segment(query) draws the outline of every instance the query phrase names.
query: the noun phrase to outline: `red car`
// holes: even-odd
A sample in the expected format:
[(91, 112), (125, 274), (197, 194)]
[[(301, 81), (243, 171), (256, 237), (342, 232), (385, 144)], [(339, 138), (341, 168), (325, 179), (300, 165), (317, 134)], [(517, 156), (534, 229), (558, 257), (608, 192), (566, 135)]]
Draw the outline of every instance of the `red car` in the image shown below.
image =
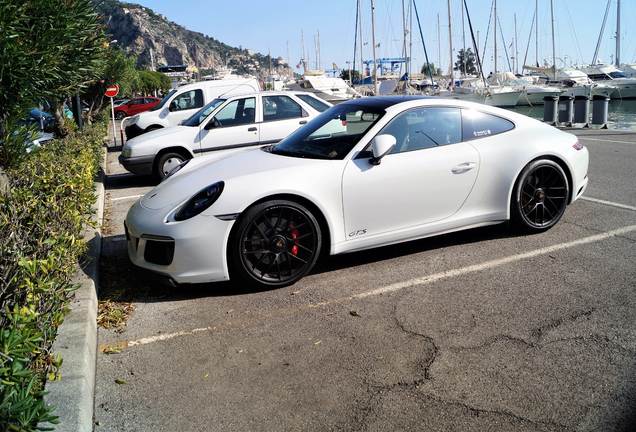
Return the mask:
[(115, 118), (120, 119), (137, 114), (141, 112), (147, 111), (158, 105), (161, 99), (153, 97), (137, 97), (131, 99), (126, 103), (119, 106), (115, 108)]

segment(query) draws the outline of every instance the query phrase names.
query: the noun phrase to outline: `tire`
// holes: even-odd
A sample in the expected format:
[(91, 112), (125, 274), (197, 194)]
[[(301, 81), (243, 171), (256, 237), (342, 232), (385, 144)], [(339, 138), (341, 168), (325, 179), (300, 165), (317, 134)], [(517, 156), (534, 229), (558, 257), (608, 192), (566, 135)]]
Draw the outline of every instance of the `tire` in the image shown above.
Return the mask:
[(251, 286), (273, 288), (288, 286), (296, 282), (312, 270), (320, 256), (322, 245), (322, 231), (318, 222), (310, 210), (296, 202), (285, 200), (272, 200), (252, 206), (242, 214), (231, 236), (228, 246), (228, 261), (230, 269), (230, 278), (247, 284)]
[(511, 223), (517, 228), (525, 232), (535, 233), (545, 231), (555, 225), (563, 216), (569, 200), (569, 185), (568, 178), (562, 167), (553, 160), (545, 159), (539, 159), (528, 164), (521, 172), (516, 182), (511, 199)]
[(185, 157), (181, 154), (176, 152), (168, 152), (159, 156), (156, 161), (154, 169), (154, 175), (158, 180), (162, 180), (177, 166), (182, 163), (189, 158)]
[(115, 119), (117, 120), (121, 120), (125, 118), (126, 116), (126, 114), (124, 112), (120, 111), (116, 111), (115, 114)]

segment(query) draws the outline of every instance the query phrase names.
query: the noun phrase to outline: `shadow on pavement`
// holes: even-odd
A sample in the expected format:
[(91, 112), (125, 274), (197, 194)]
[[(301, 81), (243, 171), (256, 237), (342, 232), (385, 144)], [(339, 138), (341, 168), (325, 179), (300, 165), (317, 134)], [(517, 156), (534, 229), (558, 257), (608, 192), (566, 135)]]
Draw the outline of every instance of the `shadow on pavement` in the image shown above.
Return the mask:
[(139, 176), (129, 173), (122, 173), (120, 174), (116, 174), (106, 175), (104, 179), (104, 183), (106, 191), (110, 190), (123, 189), (137, 187), (155, 186), (160, 182), (152, 176)]
[[(124, 235), (104, 236), (100, 272), (101, 283), (98, 298), (102, 300), (108, 300), (124, 302), (142, 302), (146, 303), (185, 300), (204, 297), (218, 297), (246, 295), (270, 290), (243, 286), (230, 282), (222, 282), (171, 286), (165, 277), (133, 265), (127, 256), (126, 241)], [(324, 258), (312, 273), (320, 274), (346, 268), (369, 264), (389, 259), (446, 247), (516, 236), (509, 228), (507, 224), (473, 229), (461, 232), (353, 253)]]

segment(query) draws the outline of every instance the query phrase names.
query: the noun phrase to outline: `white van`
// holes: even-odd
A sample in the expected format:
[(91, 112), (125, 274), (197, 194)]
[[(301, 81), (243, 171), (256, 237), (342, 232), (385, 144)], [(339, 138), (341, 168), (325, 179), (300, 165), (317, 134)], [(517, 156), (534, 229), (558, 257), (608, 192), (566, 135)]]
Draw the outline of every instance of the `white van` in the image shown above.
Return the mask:
[(228, 79), (226, 80), (217, 80), (203, 81), (185, 85), (172, 90), (163, 98), (159, 104), (150, 110), (133, 116), (127, 121), (125, 131), (128, 140), (149, 131), (177, 125), (182, 121), (187, 119), (204, 106), (213, 100), (221, 96), (234, 96), (249, 93), (257, 92), (261, 89), (256, 79)]

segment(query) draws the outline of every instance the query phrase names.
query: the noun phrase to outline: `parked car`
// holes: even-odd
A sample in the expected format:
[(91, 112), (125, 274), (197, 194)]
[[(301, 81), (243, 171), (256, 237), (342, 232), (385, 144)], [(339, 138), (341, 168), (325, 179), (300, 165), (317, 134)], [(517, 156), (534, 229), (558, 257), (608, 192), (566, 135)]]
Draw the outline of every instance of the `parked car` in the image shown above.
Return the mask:
[(462, 100), (402, 96), (362, 98), (344, 102), (327, 110), (276, 145), (190, 160), (132, 206), (125, 221), (129, 257), (134, 264), (160, 273), (179, 283), (197, 283), (232, 279), (273, 288), (291, 284), (311, 271), (322, 252), (335, 255), (508, 221), (525, 232), (541, 232), (553, 226), (562, 218), (567, 206), (583, 194), (588, 184), (588, 151), (575, 136), (520, 114)]
[(155, 107), (160, 103), (161, 99), (154, 97), (137, 97), (131, 99), (115, 108), (115, 118), (120, 120), (126, 117), (132, 116), (149, 110)]
[(182, 121), (190, 117), (202, 107), (219, 97), (226, 97), (255, 92), (260, 90), (257, 79), (229, 79), (225, 80), (215, 80), (198, 82), (182, 86), (172, 90), (152, 109), (131, 118), (125, 129), (127, 140), (147, 132), (158, 129), (177, 125)]
[(113, 102), (114, 107), (116, 108), (120, 106), (129, 102), (131, 100), (130, 99), (125, 99), (127, 98), (123, 99), (115, 99)]
[(330, 104), (321, 100), (309, 93), (295, 92), (262, 92), (213, 100), (180, 125), (150, 132), (127, 141), (124, 145), (118, 161), (130, 172), (141, 175), (153, 174), (161, 179), (183, 162), (195, 156), (217, 151), (235, 149), (251, 146), (271, 144), (279, 141), (320, 113), (315, 107), (320, 109), (329, 108)]

